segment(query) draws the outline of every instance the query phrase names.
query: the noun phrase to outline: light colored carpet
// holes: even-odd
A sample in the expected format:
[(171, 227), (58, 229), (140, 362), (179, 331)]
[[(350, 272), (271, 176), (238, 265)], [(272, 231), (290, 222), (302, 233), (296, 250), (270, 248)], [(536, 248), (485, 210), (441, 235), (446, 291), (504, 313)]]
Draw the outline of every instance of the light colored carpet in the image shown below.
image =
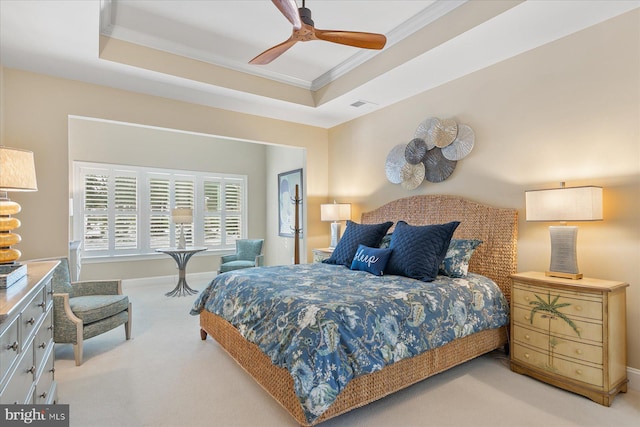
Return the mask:
[[(296, 426), (296, 422), (211, 339), (200, 341), (198, 318), (188, 314), (195, 297), (164, 297), (174, 286), (166, 282), (155, 285), (123, 284), (133, 304), (132, 340), (124, 341), (124, 326), (86, 341), (83, 366), (75, 367), (72, 345), (56, 345), (56, 374), (60, 402), (70, 404), (71, 427), (110, 426)], [(443, 373), (379, 401), (326, 422), (323, 426), (576, 426), (640, 426), (640, 392), (631, 390), (617, 396), (610, 408), (510, 371), (503, 353), (494, 352)], [(192, 287), (202, 289), (205, 284), (189, 282)]]

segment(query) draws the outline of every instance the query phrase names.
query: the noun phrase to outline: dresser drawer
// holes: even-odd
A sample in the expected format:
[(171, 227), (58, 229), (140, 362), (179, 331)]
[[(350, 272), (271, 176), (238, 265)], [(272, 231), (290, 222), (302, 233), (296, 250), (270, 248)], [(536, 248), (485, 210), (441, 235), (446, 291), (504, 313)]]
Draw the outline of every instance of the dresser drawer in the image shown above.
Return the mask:
[(528, 329), (518, 325), (513, 331), (514, 341), (526, 344), (528, 346), (540, 349), (542, 351), (547, 353), (552, 351), (556, 354), (576, 359), (578, 361), (584, 361), (596, 364), (602, 364), (603, 360), (603, 350), (601, 346), (587, 344), (583, 342), (564, 339), (536, 331), (532, 329)]
[(548, 371), (554, 372), (554, 374), (600, 387), (603, 387), (603, 372), (602, 368), (589, 366), (557, 357), (550, 358), (548, 354), (514, 343), (513, 348), (513, 358), (518, 361)]
[(5, 377), (7, 376), (9, 369), (17, 359), (20, 353), (19, 332), (18, 334), (19, 326), (18, 317), (11, 322), (6, 328), (0, 338), (0, 388), (5, 381)]
[(51, 347), (43, 367), (43, 369), (37, 382), (35, 389), (34, 404), (48, 404), (52, 402), (53, 398), (52, 387), (54, 379), (54, 349)]
[(28, 348), (23, 352), (23, 356), (20, 360), (14, 374), (11, 378), (0, 396), (0, 403), (7, 404), (20, 403), (18, 404), (32, 403), (33, 397), (33, 385), (35, 369), (32, 349)]
[(557, 308), (557, 311), (566, 315), (582, 317), (589, 319), (602, 320), (603, 316), (602, 302), (602, 298), (601, 294), (594, 294), (575, 292), (564, 292), (545, 288), (517, 284), (514, 288), (514, 292), (512, 296), (514, 303), (524, 305), (533, 308), (532, 302), (540, 302), (540, 298), (546, 303), (554, 302), (554, 305), (568, 305)]
[(574, 339), (578, 339), (591, 341), (595, 343), (602, 343), (603, 339), (603, 333), (602, 324), (587, 322), (571, 317), (569, 318), (577, 328), (577, 332), (573, 329), (571, 325), (562, 318), (555, 316), (550, 316), (548, 313), (539, 311), (533, 315), (533, 322), (531, 322), (531, 309), (518, 306), (514, 306), (512, 310), (513, 320), (516, 323), (533, 328), (539, 329), (541, 332), (564, 336)]
[(42, 325), (38, 330), (33, 344), (34, 350), (35, 365), (38, 370), (42, 363), (42, 361), (48, 348), (52, 344), (53, 336), (53, 325), (52, 321), (53, 317), (53, 310), (49, 310)]
[(22, 344), (26, 343), (31, 337), (34, 332), (37, 325), (44, 315), (46, 307), (44, 290), (40, 290), (29, 302), (22, 312), (21, 314), (22, 330)]

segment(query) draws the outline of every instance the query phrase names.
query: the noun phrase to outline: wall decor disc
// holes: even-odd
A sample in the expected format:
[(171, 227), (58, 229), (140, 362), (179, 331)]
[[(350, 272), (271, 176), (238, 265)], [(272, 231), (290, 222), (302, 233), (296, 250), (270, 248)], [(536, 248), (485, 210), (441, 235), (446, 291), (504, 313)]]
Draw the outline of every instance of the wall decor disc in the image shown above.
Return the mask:
[(456, 139), (449, 145), (443, 148), (442, 149), (442, 153), (447, 160), (460, 160), (467, 156), (472, 150), (474, 146), (475, 138), (473, 130), (468, 125), (458, 125), (458, 133)]
[(414, 138), (421, 139), (425, 142), (428, 150), (430, 150), (436, 146), (433, 140), (429, 135), (430, 130), (439, 122), (439, 119), (434, 117), (430, 117), (421, 122), (418, 126), (414, 134)]
[(458, 125), (454, 120), (450, 119), (446, 119), (444, 120), (439, 120), (437, 124), (431, 130), (434, 145), (441, 148), (450, 145), (455, 139), (457, 135), (458, 131)]
[(405, 152), (407, 144), (403, 143), (395, 146), (388, 155), (386, 159), (385, 166), (385, 171), (387, 178), (391, 183), (396, 184), (400, 184), (402, 180), (401, 170), (404, 165), (407, 164), (405, 157)]
[(425, 180), (436, 183), (437, 182), (441, 182), (448, 178), (456, 167), (457, 161), (453, 161), (445, 158), (442, 153), (442, 149), (437, 147), (428, 151), (423, 161), (425, 169)]
[(423, 162), (414, 165), (407, 163), (403, 166), (401, 170), (402, 180), (401, 184), (403, 188), (410, 190), (417, 188), (422, 182), (425, 178), (425, 166)]
[(428, 151), (427, 146), (424, 140), (419, 138), (413, 138), (407, 145), (405, 151), (405, 158), (407, 162), (413, 165), (420, 163), (423, 159), (427, 151)]

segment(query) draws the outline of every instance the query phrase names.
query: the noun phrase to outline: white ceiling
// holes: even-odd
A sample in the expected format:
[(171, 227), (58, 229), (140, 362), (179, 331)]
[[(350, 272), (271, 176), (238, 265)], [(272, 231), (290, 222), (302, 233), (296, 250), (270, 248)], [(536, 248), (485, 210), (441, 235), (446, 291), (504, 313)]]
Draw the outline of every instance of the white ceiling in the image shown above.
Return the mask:
[[(5, 66), (252, 114), (329, 128), (560, 38), (640, 6), (640, 1), (483, 1), (447, 0), (371, 1), (307, 0), (306, 5), (313, 13), (316, 28), (384, 33), (389, 41), (381, 52), (318, 41), (299, 43), (268, 65), (248, 65), (249, 60), (266, 49), (287, 39), (291, 33), (291, 25), (269, 0), (238, 1), (204, 0), (159, 1), (105, 0), (36, 1), (0, 0), (0, 62)], [(104, 40), (118, 39), (139, 47), (152, 55), (150, 48), (172, 54), (176, 62), (172, 73), (168, 64), (162, 69), (145, 66), (141, 62), (102, 58), (100, 33)], [(179, 60), (184, 57), (200, 61), (202, 66), (210, 66), (210, 78), (191, 77), (181, 72)], [(308, 102), (281, 95), (283, 88), (309, 93)], [(248, 76), (258, 79), (261, 91), (246, 83)], [(358, 109), (350, 105), (358, 101), (369, 101)]]

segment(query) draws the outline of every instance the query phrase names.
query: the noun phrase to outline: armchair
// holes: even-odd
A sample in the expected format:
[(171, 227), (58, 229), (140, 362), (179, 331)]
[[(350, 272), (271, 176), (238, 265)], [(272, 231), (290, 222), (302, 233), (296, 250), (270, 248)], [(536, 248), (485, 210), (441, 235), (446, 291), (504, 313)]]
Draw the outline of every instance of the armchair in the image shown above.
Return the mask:
[(254, 267), (263, 265), (264, 256), (262, 253), (262, 248), (264, 239), (240, 239), (236, 241), (236, 254), (225, 255), (221, 256), (221, 263), (219, 272), (222, 273), (238, 269)]
[(71, 282), (68, 259), (61, 258), (60, 263), (54, 271), (52, 280), (53, 296), (53, 305), (54, 343), (73, 343), (76, 366), (80, 366), (83, 361), (83, 341), (108, 331), (124, 324), (126, 341), (130, 339), (131, 331), (131, 319), (132, 307), (127, 295), (122, 295), (121, 280), (114, 280)]

